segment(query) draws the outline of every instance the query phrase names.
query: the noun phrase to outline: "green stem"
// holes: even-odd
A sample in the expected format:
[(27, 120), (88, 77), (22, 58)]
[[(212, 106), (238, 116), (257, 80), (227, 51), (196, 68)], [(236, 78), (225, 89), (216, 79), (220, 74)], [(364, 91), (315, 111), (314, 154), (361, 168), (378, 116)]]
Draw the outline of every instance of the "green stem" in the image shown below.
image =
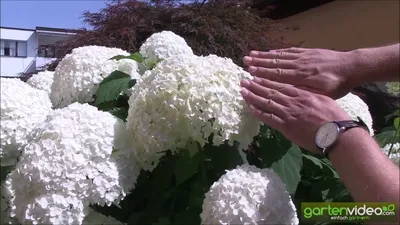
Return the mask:
[(400, 130), (400, 126), (397, 130), (396, 128), (396, 131), (392, 141), (391, 144), (390, 148), (388, 152), (388, 158), (392, 152), (393, 147), (396, 140), (397, 135), (398, 136)]

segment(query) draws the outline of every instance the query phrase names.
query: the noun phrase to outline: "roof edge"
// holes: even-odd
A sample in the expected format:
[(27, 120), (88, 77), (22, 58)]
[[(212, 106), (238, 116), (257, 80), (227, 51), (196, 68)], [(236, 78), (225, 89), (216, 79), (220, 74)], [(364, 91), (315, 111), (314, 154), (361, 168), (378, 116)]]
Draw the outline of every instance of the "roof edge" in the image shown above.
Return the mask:
[(36, 26), (35, 29), (23, 28), (14, 27), (0, 26), (1, 29), (21, 30), (26, 31), (47, 31), (56, 32), (73, 33), (78, 33), (83, 32), (88, 30), (86, 28), (78, 29), (72, 29), (60, 28), (46, 27)]
[(32, 31), (37, 31), (35, 29), (21, 28), (14, 27), (0, 26), (1, 29), (6, 29), (17, 30)]

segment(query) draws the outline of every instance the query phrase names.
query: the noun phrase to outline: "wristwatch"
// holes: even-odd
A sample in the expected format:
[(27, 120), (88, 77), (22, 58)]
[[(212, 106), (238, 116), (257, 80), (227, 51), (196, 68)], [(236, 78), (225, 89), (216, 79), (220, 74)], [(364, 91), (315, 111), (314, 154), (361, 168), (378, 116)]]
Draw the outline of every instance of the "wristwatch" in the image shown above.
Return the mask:
[(363, 122), (361, 118), (357, 117), (358, 121), (352, 120), (338, 121), (334, 121), (326, 123), (320, 127), (316, 134), (315, 138), (315, 142), (318, 149), (328, 158), (328, 154), (330, 150), (334, 147), (340, 134), (352, 128), (359, 127), (366, 129), (369, 133), (369, 129), (367, 125)]

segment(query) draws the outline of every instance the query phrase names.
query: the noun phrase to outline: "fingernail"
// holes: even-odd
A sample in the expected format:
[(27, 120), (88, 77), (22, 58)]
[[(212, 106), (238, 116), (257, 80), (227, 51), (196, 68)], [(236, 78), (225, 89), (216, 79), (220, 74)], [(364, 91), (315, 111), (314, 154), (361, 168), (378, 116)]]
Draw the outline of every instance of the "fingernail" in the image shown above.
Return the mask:
[(258, 77), (253, 77), (253, 81), (256, 83), (261, 83), (261, 79)]
[(246, 63), (250, 63), (252, 60), (252, 58), (248, 56), (245, 56), (243, 59), (244, 62)]
[(240, 93), (244, 96), (248, 95), (248, 90), (247, 90), (244, 88), (243, 87), (240, 91)]
[(252, 56), (258, 56), (259, 54), (259, 52), (257, 51), (251, 51), (250, 54)]
[(248, 87), (250, 85), (250, 81), (248, 80), (241, 80), (241, 86), (244, 87)]
[(251, 65), (248, 69), (249, 72), (252, 73), (256, 71), (258, 69), (256, 67), (252, 66)]

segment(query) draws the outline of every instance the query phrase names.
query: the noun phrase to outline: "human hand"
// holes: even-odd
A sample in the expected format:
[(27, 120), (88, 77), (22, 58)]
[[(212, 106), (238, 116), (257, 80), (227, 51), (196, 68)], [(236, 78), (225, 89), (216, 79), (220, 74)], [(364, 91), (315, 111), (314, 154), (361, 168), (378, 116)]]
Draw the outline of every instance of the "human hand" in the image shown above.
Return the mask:
[(318, 153), (314, 140), (317, 130), (325, 123), (333, 121), (346, 120), (351, 120), (350, 116), (332, 99), (326, 96), (312, 93), (295, 87), (291, 85), (278, 83), (261, 78), (256, 77), (252, 80), (242, 80), (241, 83), (242, 88), (241, 93), (246, 102), (249, 106), (251, 112), (264, 123), (281, 132), (287, 138), (296, 144), (312, 152)]
[(268, 79), (274, 81), (293, 85), (301, 89), (331, 97), (335, 99), (342, 97), (352, 90), (351, 89), (358, 85), (354, 83), (352, 78), (353, 72), (350, 70), (355, 67), (351, 58), (344, 52), (339, 52), (330, 50), (320, 49), (290, 48), (288, 49), (282, 49), (266, 52), (256, 51), (252, 51), (249, 56), (245, 56), (243, 60), (245, 65), (249, 66), (248, 71), (254, 76)]

